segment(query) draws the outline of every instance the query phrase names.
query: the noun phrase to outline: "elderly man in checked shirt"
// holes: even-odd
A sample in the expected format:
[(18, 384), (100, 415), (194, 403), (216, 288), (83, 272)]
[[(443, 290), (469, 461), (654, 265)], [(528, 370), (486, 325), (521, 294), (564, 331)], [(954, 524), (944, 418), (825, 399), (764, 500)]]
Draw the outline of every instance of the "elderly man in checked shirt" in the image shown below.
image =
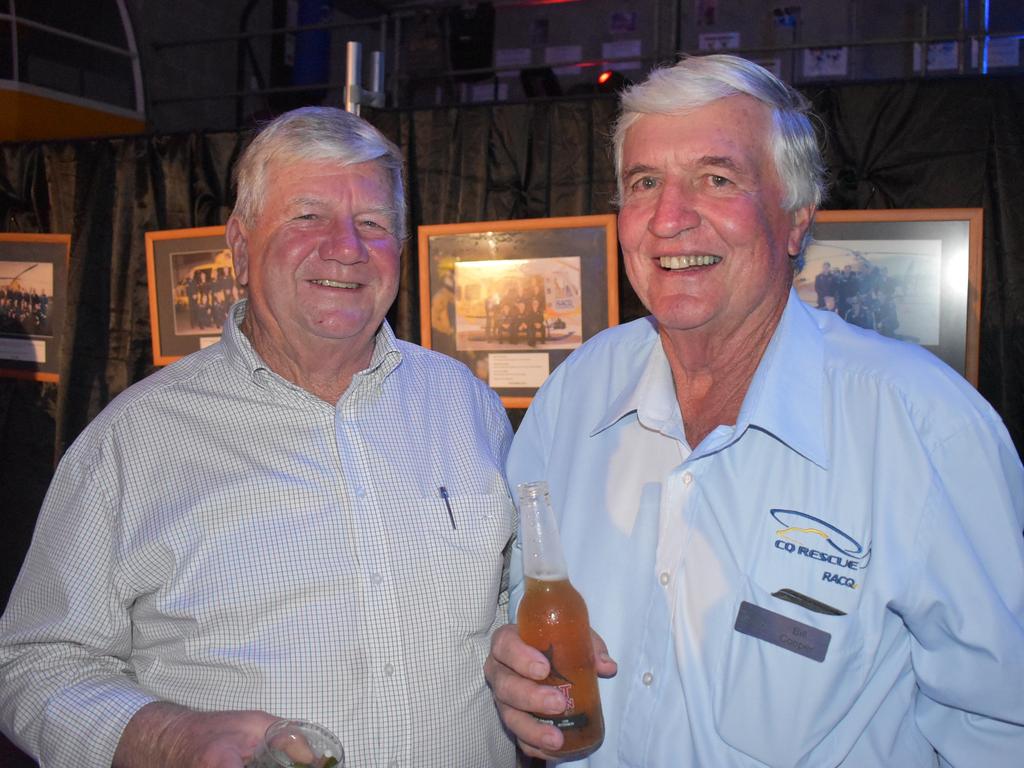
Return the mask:
[(278, 717), (319, 721), (341, 737), (349, 766), (512, 766), (515, 748), (503, 731), (481, 671), (493, 630), (506, 621), (508, 547), (517, 523), (501, 471), (512, 433), (498, 397), (460, 363), (396, 339), (384, 317), (397, 292), (405, 215), (400, 151), (360, 118), (334, 109), (302, 108), (276, 119), (252, 142), (238, 165), (238, 201), (226, 228), (237, 276), (249, 295), (232, 309), (222, 340), (129, 388), (98, 416), (64, 456), (44, 504), (31, 548), (0, 626), (0, 713), (4, 732), (44, 766), (198, 766), (241, 768)]

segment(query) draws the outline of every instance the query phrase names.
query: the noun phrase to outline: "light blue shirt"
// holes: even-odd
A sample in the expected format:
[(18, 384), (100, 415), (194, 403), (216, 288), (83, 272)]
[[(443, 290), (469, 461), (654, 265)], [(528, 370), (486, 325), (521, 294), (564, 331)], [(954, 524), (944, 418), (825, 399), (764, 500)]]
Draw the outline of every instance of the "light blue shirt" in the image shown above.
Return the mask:
[[(603, 747), (579, 764), (594, 768), (801, 766), (1021, 766), (1024, 754), (1024, 470), (999, 416), (969, 385), (926, 351), (851, 327), (834, 315), (809, 309), (793, 293), (743, 402), (736, 426), (720, 426), (692, 450), (687, 444), (667, 361), (653, 322), (646, 319), (608, 330), (586, 344), (560, 365), (538, 393), (514, 440), (507, 467), (510, 484), (546, 478), (561, 529), (571, 580), (587, 600), (592, 624), (620, 665), (617, 676), (600, 683), (607, 729)], [(772, 643), (733, 629), (742, 611), (753, 611)], [(784, 589), (820, 602), (817, 611), (774, 595)], [(514, 605), (522, 595), (519, 564), (513, 559)]]

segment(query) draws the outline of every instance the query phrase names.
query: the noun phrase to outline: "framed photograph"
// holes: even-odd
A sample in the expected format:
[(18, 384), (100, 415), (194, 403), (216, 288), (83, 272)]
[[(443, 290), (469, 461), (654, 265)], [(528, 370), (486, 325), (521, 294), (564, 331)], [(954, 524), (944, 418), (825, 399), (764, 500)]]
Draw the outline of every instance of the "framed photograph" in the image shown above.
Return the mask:
[(244, 293), (236, 283), (231, 254), (226, 242), (224, 226), (147, 232), (145, 236), (153, 355), (154, 365), (165, 365), (219, 340), (222, 327), (231, 306)]
[(977, 387), (980, 314), (983, 215), (980, 209), (818, 211), (803, 269), (794, 278), (799, 297), (810, 305), (835, 312), (849, 322), (926, 347)]
[(0, 376), (50, 382), (59, 381), (60, 352), (67, 304), (67, 283), (70, 236), (57, 234), (0, 234)]
[(460, 360), (498, 392), (507, 408), (524, 408), (553, 369), (588, 338), (618, 322), (617, 240), (614, 214), (589, 216), (420, 226), (418, 232), (422, 344)]

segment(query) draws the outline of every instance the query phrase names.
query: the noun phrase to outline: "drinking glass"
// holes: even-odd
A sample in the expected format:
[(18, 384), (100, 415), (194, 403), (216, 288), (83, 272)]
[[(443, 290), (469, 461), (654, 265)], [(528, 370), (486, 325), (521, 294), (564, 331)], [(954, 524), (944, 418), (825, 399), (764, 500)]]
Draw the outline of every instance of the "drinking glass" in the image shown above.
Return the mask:
[(265, 733), (263, 744), (248, 764), (246, 768), (344, 768), (344, 751), (337, 737), (326, 728), (316, 723), (299, 720), (281, 720), (272, 724)]

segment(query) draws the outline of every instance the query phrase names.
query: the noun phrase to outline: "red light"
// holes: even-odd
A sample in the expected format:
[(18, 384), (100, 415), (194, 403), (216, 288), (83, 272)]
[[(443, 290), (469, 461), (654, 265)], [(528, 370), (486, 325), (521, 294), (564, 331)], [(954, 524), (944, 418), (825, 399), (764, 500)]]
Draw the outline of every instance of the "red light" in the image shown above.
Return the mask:
[(605, 70), (600, 73), (597, 79), (598, 84), (602, 85), (608, 82), (611, 78), (613, 74), (611, 70)]
[(562, 4), (580, 2), (582, 0), (509, 0), (506, 2), (500, 2), (495, 4), (501, 7), (523, 7)]

